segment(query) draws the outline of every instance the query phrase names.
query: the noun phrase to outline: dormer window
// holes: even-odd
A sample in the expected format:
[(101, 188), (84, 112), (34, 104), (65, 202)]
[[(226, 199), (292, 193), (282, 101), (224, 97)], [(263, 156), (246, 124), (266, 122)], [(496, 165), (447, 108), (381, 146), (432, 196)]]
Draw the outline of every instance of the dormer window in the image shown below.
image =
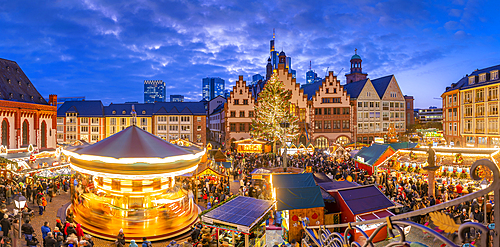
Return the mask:
[(20, 94), (20, 98), (23, 99), (24, 99), (24, 95), (22, 94)]
[(113, 109), (112, 114), (115, 115), (116, 113), (115, 109), (114, 111)]
[(124, 114), (125, 116), (126, 112), (125, 109), (124, 111), (123, 109), (122, 114)]
[(11, 79), (7, 79), (8, 83), (10, 84), (11, 83)]
[(483, 73), (479, 75), (479, 82), (485, 82), (486, 80), (486, 73)]
[(145, 109), (144, 111), (143, 109), (142, 114), (145, 115), (146, 113)]
[(13, 94), (11, 93), (9, 93), (9, 98), (12, 99), (13, 98)]
[(471, 76), (470, 78), (469, 76), (469, 83), (467, 84), (471, 85), (475, 83), (475, 76)]
[(499, 75), (498, 70), (493, 70), (495, 71), (491, 71), (490, 74), (490, 78), (491, 80), (495, 80), (499, 79)]
[(34, 97), (32, 96), (30, 96), (30, 100), (33, 101)]
[(21, 86), (21, 81), (18, 81), (18, 85)]

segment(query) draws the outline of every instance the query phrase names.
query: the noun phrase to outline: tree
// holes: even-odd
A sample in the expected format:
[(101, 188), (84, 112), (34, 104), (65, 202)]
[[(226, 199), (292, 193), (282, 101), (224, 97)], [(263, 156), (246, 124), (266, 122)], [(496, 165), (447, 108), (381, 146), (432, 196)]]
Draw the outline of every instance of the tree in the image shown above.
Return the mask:
[[(286, 90), (283, 82), (278, 79), (277, 71), (275, 69), (272, 75), (261, 92), (259, 93), (259, 97), (255, 107), (255, 117), (252, 122), (251, 134), (255, 137), (275, 142), (279, 141), (283, 143), (294, 138), (298, 133), (298, 117), (296, 112), (291, 112), (291, 108), (295, 109), (290, 101), (293, 93), (289, 90)], [(282, 127), (282, 123), (289, 123), (288, 127)]]

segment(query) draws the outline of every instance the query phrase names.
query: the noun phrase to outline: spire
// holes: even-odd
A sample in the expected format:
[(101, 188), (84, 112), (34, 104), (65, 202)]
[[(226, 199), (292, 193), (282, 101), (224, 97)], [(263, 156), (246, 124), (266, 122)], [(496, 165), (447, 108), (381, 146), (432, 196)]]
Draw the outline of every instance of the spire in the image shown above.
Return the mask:
[(357, 56), (357, 48), (355, 48), (355, 53)]
[(131, 125), (134, 126), (136, 126), (137, 122), (137, 114), (135, 110), (135, 105), (132, 105), (132, 109), (131, 113), (132, 117)]
[(313, 70), (311, 69), (312, 67), (312, 61), (310, 59), (310, 70)]
[(275, 40), (275, 28), (273, 28), (273, 40)]

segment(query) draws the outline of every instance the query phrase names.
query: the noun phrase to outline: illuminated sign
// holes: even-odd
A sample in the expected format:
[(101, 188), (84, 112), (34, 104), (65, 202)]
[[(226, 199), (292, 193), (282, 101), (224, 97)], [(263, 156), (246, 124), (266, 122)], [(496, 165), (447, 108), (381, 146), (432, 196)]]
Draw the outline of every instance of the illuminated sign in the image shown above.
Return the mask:
[(246, 152), (257, 153), (261, 153), (262, 151), (262, 144), (239, 144), (237, 147), (237, 151), (240, 152)]

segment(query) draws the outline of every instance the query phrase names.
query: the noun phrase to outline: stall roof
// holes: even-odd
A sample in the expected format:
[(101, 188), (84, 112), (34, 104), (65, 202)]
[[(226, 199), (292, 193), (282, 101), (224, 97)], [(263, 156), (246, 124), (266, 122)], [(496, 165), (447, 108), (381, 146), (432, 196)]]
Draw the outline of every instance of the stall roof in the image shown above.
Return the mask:
[(323, 189), (328, 192), (335, 191), (341, 189), (355, 187), (359, 186), (360, 185), (354, 182), (344, 181), (336, 181), (332, 180), (323, 173), (314, 173), (313, 176), (316, 183)]
[(272, 201), (257, 199), (250, 197), (238, 196), (231, 200), (208, 212), (202, 216), (202, 222), (208, 222), (217, 221), (222, 224), (227, 223), (231, 226), (235, 226), (243, 232), (248, 233), (251, 228), (271, 209), (274, 203)]
[(223, 166), (223, 167), (227, 169), (232, 167), (232, 163), (230, 162), (218, 162), (219, 164)]
[(357, 157), (361, 157), (364, 159), (364, 163), (369, 165), (373, 165), (388, 149), (392, 149), (392, 147), (386, 145), (376, 144), (371, 145), (373, 146), (363, 148), (355, 155), (355, 159), (359, 158)]
[(327, 191), (322, 188), (320, 188), (321, 193), (323, 200), (329, 202), (333, 202), (335, 203), (336, 201), (334, 197), (327, 192)]
[(271, 174), (272, 172), (270, 170), (262, 168), (258, 168), (254, 169), (251, 173), (250, 171), (250, 174)]
[(394, 203), (387, 198), (378, 188), (373, 185), (359, 187), (349, 188), (338, 190), (338, 192), (353, 214), (353, 215), (364, 214), (362, 213), (372, 212), (388, 208), (394, 206)]
[(278, 211), (284, 210), (303, 209), (321, 207), (325, 207), (322, 194), (319, 186), (314, 186), (310, 187), (306, 187), (284, 188), (276, 188), (277, 208)]
[(404, 149), (413, 148), (417, 147), (418, 143), (410, 142), (400, 142), (396, 143), (382, 144), (384, 145), (392, 147), (395, 150)]
[(275, 188), (295, 188), (308, 187), (312, 187), (316, 186), (312, 173), (304, 173), (300, 174), (274, 174), (272, 178), (272, 186)]

